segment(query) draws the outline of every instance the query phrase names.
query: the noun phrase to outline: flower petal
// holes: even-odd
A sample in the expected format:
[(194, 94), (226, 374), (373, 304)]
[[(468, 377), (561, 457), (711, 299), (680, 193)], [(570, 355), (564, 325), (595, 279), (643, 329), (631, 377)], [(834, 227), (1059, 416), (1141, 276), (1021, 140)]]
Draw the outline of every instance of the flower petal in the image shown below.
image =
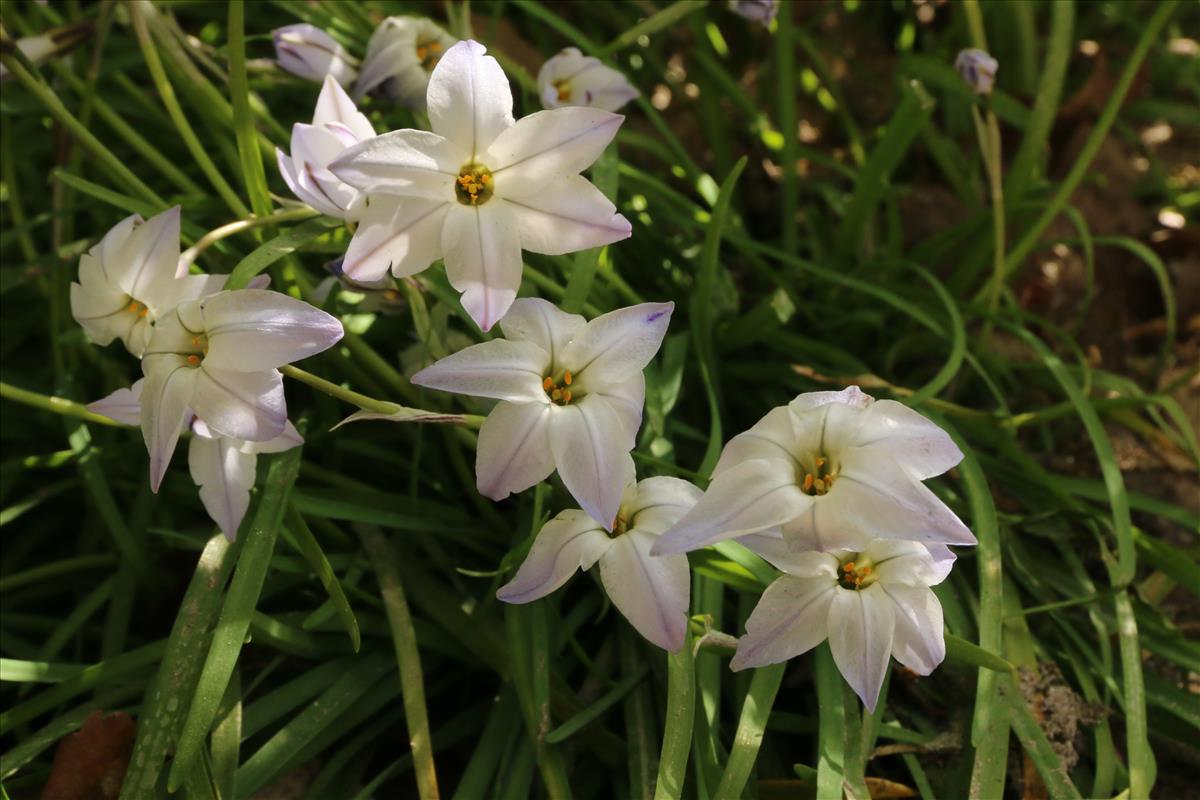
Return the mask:
[(785, 573), (802, 578), (814, 578), (820, 576), (832, 581), (836, 581), (839, 564), (839, 558), (827, 552), (811, 551), (797, 552), (791, 548), (778, 529), (739, 537), (737, 541)]
[(645, 303), (612, 311), (595, 318), (580, 331), (563, 350), (562, 365), (573, 372), (580, 385), (580, 391), (601, 390), (604, 386), (621, 382), (642, 371), (659, 349), (668, 327), (674, 307), (674, 302), (662, 303)]
[(244, 453), (257, 454), (265, 454), (282, 452), (304, 444), (304, 439), (290, 421), (286, 421), (283, 433), (275, 438), (261, 442), (242, 442), (239, 449)]
[(559, 255), (597, 247), (629, 238), (631, 234), (631, 225), (616, 209), (606, 196), (581, 175), (569, 175), (543, 186), (534, 193), (516, 197), (505, 195), (503, 199), (513, 207), (519, 228), (522, 249), (549, 255)]
[[(796, 453), (807, 456), (823, 454), (837, 462), (852, 450), (856, 435), (864, 416), (863, 408), (844, 400), (850, 390), (844, 392), (822, 392), (799, 396), (789, 404), (792, 420)], [(809, 406), (804, 401), (810, 401), (813, 394), (823, 395), (828, 401)]]
[(247, 372), (269, 370), (326, 350), (342, 338), (344, 332), (341, 321), (307, 303), (279, 292), (249, 289), (220, 293), (199, 301), (199, 310), (204, 322), (204, 330), (208, 338), (208, 351), (204, 358), (204, 367)]
[(180, 255), (180, 207), (176, 206), (153, 217), (134, 229), (122, 248), (112, 259), (108, 267), (109, 273), (127, 294), (149, 307), (152, 314), (159, 315), (170, 311), (171, 290), (177, 271)]
[(928, 675), (944, 660), (946, 652), (945, 646), (943, 612), (940, 602), (932, 590), (924, 587), (888, 585), (881, 586), (894, 604), (895, 610), (895, 630), (892, 653), (900, 663), (921, 675)]
[(208, 514), (230, 541), (234, 540), (249, 505), (250, 492), (255, 480), (257, 456), (240, 451), (233, 440), (222, 437), (210, 439), (194, 436), (189, 447), (189, 467), (192, 478), (199, 488), (199, 496)]
[(656, 536), (660, 535), (672, 526), (697, 503), (704, 492), (690, 482), (674, 477), (658, 476), (645, 479), (638, 483), (632, 498), (622, 503), (621, 513), (626, 516), (630, 527), (638, 531)]
[(515, 300), (499, 324), (506, 338), (513, 341), (529, 341), (535, 343), (549, 354), (551, 364), (555, 363), (558, 356), (569, 342), (587, 323), (581, 315), (566, 313), (550, 302), (541, 298), (521, 298)]
[(636, 445), (637, 436), (641, 426), (645, 401), (645, 379), (643, 373), (639, 372), (626, 380), (605, 386), (598, 390), (594, 389), (590, 392), (591, 396), (605, 399), (621, 418), (626, 435), (625, 444), (626, 449), (631, 449)]
[(892, 602), (877, 582), (870, 587), (857, 591), (840, 589), (836, 590), (829, 609), (828, 622), (830, 649), (840, 672), (870, 712), (874, 711), (892, 650), (896, 614)]
[(625, 442), (623, 422), (610, 404), (599, 398), (587, 396), (580, 401), (552, 409), (550, 433), (550, 442), (557, 470), (568, 490), (584, 510), (604, 526), (604, 530), (610, 530), (619, 508), (630, 458)]
[(359, 112), (354, 102), (332, 75), (326, 75), (323, 85), (316, 104), (312, 124), (316, 127), (336, 122), (343, 125), (350, 130), (359, 142), (375, 136), (375, 130), (365, 115)]
[(513, 125), (511, 88), (503, 70), (493, 57), (485, 55), (487, 49), (475, 40), (464, 40), (446, 50), (431, 74), (427, 94), (428, 113), (431, 129), (436, 133), (452, 141), (468, 160), (478, 160), (502, 132)]
[(191, 367), (183, 357), (174, 355), (157, 355), (144, 358), (142, 363), (146, 381), (143, 385), (141, 415), (140, 419), (143, 435), (150, 457), (150, 484), (153, 491), (157, 492), (168, 466), (186, 418), (195, 391), (199, 370)]
[(342, 181), (368, 194), (388, 194), (449, 202), (455, 202), (454, 186), (465, 157), (452, 142), (434, 133), (409, 129), (403, 129), (376, 136), (347, 149), (328, 165), (328, 169)]
[(610, 546), (609, 538), (593, 519), (582, 511), (573, 509), (562, 512), (544, 525), (537, 535), (529, 553), (511, 581), (497, 591), (498, 599), (511, 603), (526, 603), (547, 595), (559, 588), (579, 569), (590, 569)]
[(875, 564), (875, 572), (879, 581), (887, 585), (905, 585), (926, 587), (938, 584), (948, 575), (955, 557), (944, 545), (932, 545), (939, 550), (936, 561), (932, 548), (917, 542), (888, 539), (876, 539), (863, 550)]
[(284, 432), (288, 420), (281, 373), (275, 370), (265, 370), (254, 372), (223, 370), (210, 367), (206, 361), (197, 372), (192, 408), (214, 433), (222, 436), (250, 441), (265, 441), (273, 439)]
[(650, 556), (649, 551), (656, 538), (651, 534), (636, 529), (612, 539), (611, 545), (600, 559), (601, 578), (607, 594), (617, 608), (646, 640), (668, 651), (677, 651), (685, 645), (690, 594), (690, 573), (687, 557), (682, 555), (660, 557)]
[(322, 191), (313, 192), (308, 188), (310, 184), (306, 181), (302, 186), (300, 172), (294, 160), (280, 149), (276, 147), (276, 153), (279, 170), (285, 182), (295, 197), (322, 214), (338, 218), (344, 217), (345, 209)]
[(917, 479), (925, 479), (944, 473), (961, 461), (963, 454), (948, 434), (933, 422), (915, 411), (893, 400), (878, 400), (865, 410), (855, 441), (855, 446), (872, 454), (883, 453), (892, 458)]
[(735, 671), (783, 662), (810, 650), (827, 638), (829, 610), (836, 588), (835, 582), (826, 577), (800, 578), (786, 575), (774, 581), (765, 591), (746, 622), (746, 634), (741, 637), (730, 666)]
[(346, 252), (343, 263), (344, 274), (355, 281), (374, 281), (386, 277), (389, 271), (397, 278), (408, 277), (425, 269), (442, 255), (442, 230), (449, 204), (440, 201), (390, 197), (379, 194), (371, 199)]
[(514, 342), (503, 339), (494, 339), (461, 350), (416, 373), (410, 381), (415, 385), (473, 396), (528, 403), (550, 404), (541, 384), (549, 366), (548, 355), (538, 346), (530, 342)]
[(70, 305), (73, 318), (81, 325), (88, 340), (97, 345), (106, 346), (116, 339), (121, 339), (128, 349), (136, 339), (131, 334), (139, 319), (137, 312), (129, 310), (130, 298), (118, 288), (102, 284), (90, 286), (73, 282), (70, 286)]
[(521, 119), (498, 136), (485, 156), (485, 163), (492, 169), (497, 195), (504, 197), (528, 197), (555, 181), (578, 174), (596, 161), (615, 135), (625, 117), (595, 108), (569, 107), (536, 112)]
[(87, 405), (88, 410), (128, 425), (140, 425), (141, 419), (141, 408), (140, 397), (145, 382), (144, 378), (137, 381), (129, 387), (119, 389), (107, 396)]
[(727, 442), (713, 471), (714, 477), (742, 462), (753, 459), (777, 459), (795, 462), (795, 437), (792, 425), (792, 416), (788, 407), (782, 406), (772, 410), (749, 429), (737, 435)]
[(756, 532), (779, 525), (804, 512), (813, 500), (796, 485), (794, 469), (789, 463), (778, 460), (758, 459), (744, 462), (715, 478), (699, 502), (670, 530), (661, 537), (654, 549), (655, 554), (678, 553), (696, 549), (712, 543)]
[(481, 494), (496, 501), (526, 489), (546, 479), (554, 471), (555, 466), (548, 436), (551, 410), (551, 404), (537, 402), (515, 403), (502, 401), (492, 409), (479, 431), (476, 462), (477, 487)]
[(450, 206), (442, 232), (442, 248), (448, 279), (452, 286), (462, 293), (462, 306), (483, 331), (487, 331), (508, 311), (520, 286), (523, 265), (518, 230), (508, 204), (494, 200), (483, 206), (475, 207), (454, 203)]

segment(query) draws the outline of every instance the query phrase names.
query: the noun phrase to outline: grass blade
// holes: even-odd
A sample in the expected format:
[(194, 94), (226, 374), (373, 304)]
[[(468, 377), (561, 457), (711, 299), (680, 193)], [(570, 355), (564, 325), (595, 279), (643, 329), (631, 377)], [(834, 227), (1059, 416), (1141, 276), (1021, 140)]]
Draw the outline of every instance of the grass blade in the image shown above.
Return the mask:
[(785, 662), (754, 670), (749, 691), (744, 702), (735, 737), (725, 769), (715, 795), (718, 798), (734, 798), (740, 796), (753, 769), (771, 710), (787, 664)]

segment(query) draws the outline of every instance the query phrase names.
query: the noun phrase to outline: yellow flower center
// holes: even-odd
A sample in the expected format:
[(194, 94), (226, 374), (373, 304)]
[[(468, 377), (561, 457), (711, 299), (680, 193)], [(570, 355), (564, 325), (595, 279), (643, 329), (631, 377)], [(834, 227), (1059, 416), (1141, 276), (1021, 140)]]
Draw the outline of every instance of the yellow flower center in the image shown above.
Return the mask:
[(190, 343), (194, 351), (187, 355), (185, 360), (190, 367), (198, 367), (202, 362), (208, 351), (208, 338), (200, 333), (192, 336)]
[(145, 319), (148, 315), (148, 309), (146, 305), (131, 298), (130, 302), (126, 309), (126, 311), (134, 315), (140, 319)]
[(557, 380), (551, 376), (545, 376), (541, 386), (554, 404), (562, 406), (568, 405), (571, 401), (573, 396), (572, 392), (569, 388), (574, 380), (570, 370), (564, 372), (561, 378)]
[(839, 467), (832, 464), (828, 457), (820, 455), (815, 458), (810, 466), (805, 468), (805, 473), (801, 485), (802, 491), (811, 496), (821, 496), (826, 494), (832, 487), (839, 473)]
[(552, 84), (557, 91), (557, 96), (558, 102), (563, 103), (567, 102), (570, 98), (571, 94), (571, 87), (570, 82), (564, 79), (562, 80), (556, 81)]
[(629, 520), (619, 514), (614, 520), (612, 530), (610, 534), (609, 533), (611, 539), (624, 534), (628, 531)]
[(838, 583), (842, 588), (852, 590), (861, 590), (871, 585), (877, 578), (871, 562), (860, 554), (851, 555), (849, 560), (840, 565), (838, 571)]
[(491, 171), (481, 164), (470, 163), (462, 167), (459, 175), (455, 181), (455, 190), (458, 201), (464, 205), (475, 206), (481, 205), (491, 198), (494, 191), (494, 183)]
[(427, 72), (431, 72), (434, 67), (440, 59), (443, 49), (442, 42), (435, 40), (425, 42), (418, 42), (416, 49), (416, 55), (423, 69)]

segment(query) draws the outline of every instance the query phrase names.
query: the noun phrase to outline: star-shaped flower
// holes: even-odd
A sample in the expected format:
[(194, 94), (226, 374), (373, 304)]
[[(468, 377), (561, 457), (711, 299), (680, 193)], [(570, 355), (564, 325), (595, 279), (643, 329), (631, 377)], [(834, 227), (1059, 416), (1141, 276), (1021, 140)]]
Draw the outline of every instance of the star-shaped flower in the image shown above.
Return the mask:
[(390, 269), (397, 278), (415, 274), (442, 257), (450, 283), (461, 293), (464, 309), (486, 331), (507, 312), (520, 287), (523, 249), (552, 256), (603, 245), (629, 237), (631, 226), (600, 191), (578, 173), (598, 159), (624, 118), (598, 109), (573, 107), (538, 112), (514, 122), (510, 86), (500, 66), (478, 42), (467, 40), (453, 45), (436, 65), (428, 87), (427, 106), (432, 131), (402, 130), (384, 134), (351, 148), (329, 166), (335, 175), (370, 196), (369, 206), (343, 261), (346, 274), (356, 280), (377, 280)]
[(539, 92), (544, 107), (550, 109), (566, 106), (586, 106), (614, 112), (640, 94), (621, 72), (607, 66), (595, 57), (584, 57), (578, 48), (568, 47), (544, 63), (537, 76)]

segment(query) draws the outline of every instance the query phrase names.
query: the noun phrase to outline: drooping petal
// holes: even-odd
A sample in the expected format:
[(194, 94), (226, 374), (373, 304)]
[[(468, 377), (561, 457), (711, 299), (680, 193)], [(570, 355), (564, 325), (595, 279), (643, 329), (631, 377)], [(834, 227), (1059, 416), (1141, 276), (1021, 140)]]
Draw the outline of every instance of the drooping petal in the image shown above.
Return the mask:
[(149, 307), (152, 314), (159, 315), (171, 310), (166, 304), (172, 299), (171, 289), (176, 275), (180, 254), (179, 234), (180, 230), (180, 207), (176, 206), (151, 218), (134, 230), (108, 267), (109, 273), (127, 294)]
[(480, 429), (477, 450), (476, 465), (477, 487), (482, 495), (497, 501), (535, 485), (550, 476), (555, 467), (549, 439), (551, 404), (537, 402), (515, 403), (502, 401), (493, 408)]
[(611, 545), (600, 559), (601, 578), (607, 594), (618, 609), (644, 638), (670, 652), (678, 651), (685, 643), (690, 593), (690, 573), (687, 557), (682, 555), (659, 557), (649, 555), (649, 550), (655, 540), (654, 535), (638, 530), (631, 530), (612, 540)]
[(138, 312), (129, 308), (131, 299), (120, 289), (102, 284), (92, 289), (76, 282), (70, 285), (70, 305), (73, 318), (81, 325), (89, 341), (100, 346), (106, 346), (116, 339), (129, 343), (131, 331), (138, 321)]
[(235, 441), (224, 437), (210, 438), (196, 436), (191, 439), (188, 458), (190, 473), (199, 490), (199, 496), (208, 514), (230, 541), (234, 540), (249, 505), (250, 491), (254, 484), (256, 471), (256, 456), (239, 450)]
[(568, 490), (584, 510), (610, 531), (618, 511), (630, 457), (626, 448), (623, 423), (607, 401), (588, 395), (580, 401), (551, 409), (550, 441), (557, 470)]
[(192, 408), (214, 433), (231, 438), (252, 441), (265, 441), (273, 439), (283, 433), (288, 421), (281, 373), (275, 370), (248, 372), (225, 370), (210, 367), (207, 362), (197, 371)]
[(368, 119), (357, 108), (354, 102), (332, 75), (326, 75), (317, 101), (312, 122), (315, 127), (337, 122), (350, 130), (359, 142), (374, 137), (375, 131)]
[(141, 408), (140, 397), (145, 382), (144, 378), (138, 380), (129, 387), (120, 388), (103, 398), (87, 405), (88, 410), (127, 425), (141, 425)]
[(239, 449), (244, 453), (257, 454), (265, 454), (282, 452), (304, 444), (304, 439), (290, 421), (287, 421), (283, 432), (275, 438), (261, 442), (242, 442)]
[(183, 426), (194, 394), (199, 370), (189, 365), (184, 357), (173, 355), (157, 355), (144, 358), (142, 364), (146, 379), (142, 391), (141, 424), (143, 435), (150, 457), (150, 484), (153, 491), (157, 492), (170, 461)]
[(622, 501), (621, 514), (626, 516), (630, 527), (644, 533), (660, 536), (697, 503), (703, 492), (692, 483), (678, 478), (663, 476), (657, 476), (644, 479), (638, 483), (631, 499)]
[(878, 400), (865, 410), (854, 441), (856, 447), (873, 454), (886, 454), (916, 478), (921, 480), (942, 474), (961, 461), (963, 454), (948, 434), (933, 422), (915, 411), (893, 400)]
[(775, 459), (795, 461), (795, 438), (792, 426), (792, 418), (790, 410), (786, 407), (776, 407), (749, 429), (737, 435), (727, 442), (713, 471), (714, 477), (742, 462), (752, 459)]
[(469, 160), (478, 160), (502, 132), (513, 125), (511, 88), (503, 70), (493, 57), (485, 55), (487, 48), (473, 40), (465, 40), (457, 43), (446, 51), (431, 74), (427, 95), (428, 114), (431, 128), (434, 132), (454, 142)]
[(681, 553), (720, 541), (778, 526), (804, 512), (813, 500), (796, 485), (794, 468), (788, 463), (778, 460), (755, 459), (731, 468), (714, 479), (700, 501), (670, 530), (663, 535), (655, 547), (655, 554)]
[(548, 405), (548, 399), (541, 384), (549, 366), (548, 354), (533, 342), (514, 342), (503, 339), (494, 339), (461, 350), (416, 373), (411, 380), (413, 384), (433, 389), (515, 402), (535, 402)]
[(324, 31), (310, 24), (298, 22), (272, 31), (278, 64), (284, 70), (305, 79), (318, 82), (330, 74), (342, 85), (349, 85), (358, 73), (343, 47)]
[(520, 286), (523, 264), (518, 230), (509, 205), (494, 198), (483, 206), (477, 207), (454, 203), (449, 206), (442, 234), (442, 249), (448, 280), (455, 289), (462, 293), (462, 306), (483, 331), (487, 331), (508, 311)]
[(553, 182), (578, 173), (593, 164), (616, 134), (625, 117), (595, 108), (569, 107), (536, 112), (521, 119), (498, 136), (485, 157), (485, 162), (493, 172), (497, 194), (503, 197), (532, 195)]
[(277, 147), (276, 152), (278, 165), (281, 175), (288, 187), (297, 198), (319, 212), (329, 216), (341, 218), (345, 210), (322, 192), (314, 193), (301, 184), (299, 171), (293, 159)]
[(573, 372), (582, 392), (623, 381), (643, 370), (659, 349), (668, 327), (674, 306), (673, 302), (663, 303), (645, 303), (612, 311), (593, 319), (567, 345), (562, 354), (562, 364)]
[(799, 578), (808, 578), (823, 577), (830, 581), (836, 581), (839, 563), (839, 558), (829, 552), (810, 551), (798, 552), (789, 547), (781, 532), (776, 529), (739, 537), (737, 541), (782, 571)]
[(569, 175), (540, 187), (536, 192), (519, 196), (505, 195), (503, 199), (513, 207), (519, 228), (522, 249), (549, 255), (558, 255), (596, 247), (629, 238), (632, 230), (629, 222), (617, 212), (610, 200), (585, 178), (579, 175)]
[(887, 585), (881, 582), (882, 588), (893, 603), (895, 612), (895, 630), (892, 653), (900, 663), (919, 674), (928, 675), (944, 660), (946, 651), (945, 647), (943, 613), (941, 605), (933, 591), (926, 587)]
[(583, 511), (573, 509), (562, 512), (545, 524), (539, 532), (526, 558), (511, 581), (497, 591), (498, 599), (511, 603), (526, 603), (547, 595), (559, 588), (579, 569), (589, 570), (610, 546), (609, 538), (596, 522)]
[(826, 577), (802, 578), (784, 575), (775, 581), (765, 590), (746, 623), (746, 634), (741, 637), (730, 666), (735, 671), (783, 662), (810, 650), (826, 639), (829, 634), (828, 622), (829, 610), (836, 588), (836, 583)]
[(208, 351), (204, 359), (205, 368), (248, 372), (272, 369), (326, 350), (342, 338), (344, 332), (341, 322), (330, 314), (280, 292), (250, 289), (219, 293), (198, 302), (208, 340)]
[(933, 564), (928, 585), (938, 585), (947, 578), (955, 563), (957, 556), (949, 547), (941, 543), (926, 543), (926, 547), (930, 554)]
[(387, 194), (448, 202), (455, 202), (455, 182), (467, 157), (453, 142), (435, 133), (405, 129), (379, 135), (347, 149), (327, 165), (328, 169), (341, 180), (369, 195)]
[(828, 622), (830, 648), (838, 669), (869, 711), (874, 711), (892, 650), (896, 616), (894, 606), (881, 586), (877, 583), (861, 590), (836, 589), (829, 609)]
[(543, 298), (520, 298), (515, 300), (499, 324), (506, 338), (513, 341), (529, 341), (535, 343), (548, 353), (551, 364), (556, 363), (558, 356), (569, 342), (587, 323), (581, 315), (567, 313)]
[(389, 271), (397, 278), (408, 277), (425, 269), (442, 255), (442, 230), (449, 204), (441, 201), (391, 197), (380, 195), (371, 199), (346, 252), (343, 263), (344, 274), (355, 281), (374, 281), (386, 277)]

